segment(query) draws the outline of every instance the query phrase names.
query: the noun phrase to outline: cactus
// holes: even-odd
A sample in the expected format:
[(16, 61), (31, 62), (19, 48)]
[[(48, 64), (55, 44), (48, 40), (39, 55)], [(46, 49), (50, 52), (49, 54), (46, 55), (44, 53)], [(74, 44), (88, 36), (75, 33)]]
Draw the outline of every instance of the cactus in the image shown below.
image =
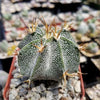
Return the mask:
[(89, 19), (88, 22), (89, 23), (95, 23), (96, 22), (96, 18), (91, 18), (93, 19)]
[(13, 24), (11, 25), (17, 28), (21, 26), (21, 24), (20, 20), (15, 20)]
[[(36, 27), (35, 32), (33, 29), (33, 33), (29, 27), (29, 32), (27, 36), (23, 39), (23, 42), (22, 40), (18, 46), (20, 49), (22, 48), (27, 44), (33, 40), (36, 40), (41, 38), (44, 34), (42, 30), (40, 29), (42, 28)], [(30, 33), (31, 33), (31, 34), (30, 35)]]
[(90, 23), (88, 24), (89, 28), (89, 33), (87, 35), (92, 38), (96, 37), (97, 35), (96, 29), (96, 25), (94, 23)]
[(17, 45), (15, 44), (14, 44), (10, 46), (9, 47), (9, 43), (5, 40), (4, 40), (0, 42), (0, 51), (4, 53), (7, 53), (7, 56), (12, 56), (16, 50)]
[(98, 43), (92, 42), (90, 43), (86, 46), (86, 50), (91, 53), (97, 53), (99, 50), (99, 48), (97, 44)]
[(94, 33), (96, 30), (96, 25), (93, 23), (89, 23), (89, 28), (91, 33)]
[(16, 40), (16, 39), (18, 36), (17, 32), (16, 32), (13, 30), (12, 29), (10, 36), (12, 40)]
[(78, 29), (78, 33), (85, 34), (87, 33), (89, 29), (88, 25), (84, 22), (81, 22)]
[[(19, 45), (20, 51), (19, 50), (18, 60), (18, 64), (20, 67), (20, 71), (22, 75), (27, 76), (28, 76), (30, 80), (51, 80), (58, 81), (62, 80), (62, 76), (68, 75), (72, 75), (73, 73), (77, 73), (79, 64), (79, 50), (76, 43), (75, 42), (71, 36), (69, 31), (68, 31), (63, 28), (62, 28), (59, 30), (57, 30), (56, 26), (48, 26), (45, 22), (45, 31), (39, 27), (35, 25), (31, 30), (29, 27), (29, 32), (31, 32), (31, 33), (27, 35)], [(68, 70), (68, 74), (67, 72)], [(33, 30), (35, 31), (32, 31)], [(65, 80), (65, 77), (64, 78)]]
[(1, 52), (7, 52), (8, 48), (8, 42), (5, 40), (4, 40), (0, 42), (0, 48)]
[(23, 17), (27, 17), (28, 15), (28, 11), (26, 10), (22, 10), (21, 14)]
[(4, 19), (9, 21), (10, 19), (11, 21), (12, 15), (9, 13), (5, 13), (7, 14), (3, 14), (3, 17)]
[(84, 18), (82, 14), (83, 13), (78, 13), (76, 16), (76, 20), (78, 21), (82, 21)]

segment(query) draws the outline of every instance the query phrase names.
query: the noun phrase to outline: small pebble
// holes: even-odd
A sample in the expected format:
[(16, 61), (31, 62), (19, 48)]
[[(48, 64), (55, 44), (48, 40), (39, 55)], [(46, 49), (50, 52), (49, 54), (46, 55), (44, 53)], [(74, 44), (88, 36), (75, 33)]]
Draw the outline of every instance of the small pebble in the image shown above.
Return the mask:
[(40, 95), (38, 93), (34, 92), (32, 93), (33, 97), (30, 99), (35, 100), (39, 100), (40, 99)]
[(19, 73), (15, 73), (13, 76), (13, 78), (19, 79), (21, 76)]
[(39, 99), (41, 100), (48, 100), (44, 97), (43, 97), (41, 98)]
[(62, 96), (62, 94), (59, 94), (58, 96), (59, 100)]
[(67, 93), (72, 97), (70, 98), (73, 98), (75, 97), (75, 93), (71, 91)]
[(21, 88), (21, 90), (20, 88), (18, 92), (19, 96), (25, 96), (28, 92), (25, 88)]
[(10, 88), (15, 88), (17, 86), (14, 84), (10, 84)]
[(18, 69), (16, 69), (12, 71), (12, 75), (15, 75), (13, 74), (19, 73)]
[(32, 90), (34, 92), (38, 91), (37, 90), (36, 87), (33, 87)]
[(19, 67), (18, 64), (18, 62), (15, 62), (14, 66), (17, 68)]
[(19, 79), (11, 79), (11, 84), (19, 85), (21, 82)]
[(59, 90), (58, 89), (54, 89), (53, 91), (52, 89), (53, 95), (58, 95), (59, 94)]
[(37, 86), (36, 89), (40, 94), (41, 92), (42, 91), (40, 86)]
[(45, 91), (46, 89), (44, 84), (42, 84), (40, 85), (41, 91)]
[(69, 96), (68, 95), (67, 100), (71, 100), (73, 99)]
[(21, 97), (20, 100), (24, 100), (24, 97)]
[(100, 100), (100, 97), (95, 96), (93, 99), (94, 100)]
[(91, 99), (93, 99), (96, 94), (93, 89), (89, 88), (86, 90), (86, 91), (88, 95), (90, 98)]
[(52, 100), (53, 99), (53, 95), (54, 95), (51, 91), (47, 91), (46, 94), (46, 98), (49, 98), (47, 99)]
[(29, 85), (25, 83), (21, 85), (23, 86), (22, 87), (27, 89), (28, 87), (29, 89)]
[(80, 85), (81, 87), (80, 81), (77, 81), (75, 87), (74, 87), (76, 92), (80, 93), (81, 92), (81, 88)]
[(46, 97), (47, 92), (46, 94), (46, 92), (48, 91), (43, 91), (45, 92), (41, 92), (41, 97)]
[(13, 94), (9, 94), (9, 100), (15, 100), (15, 96)]
[[(20, 100), (20, 96), (18, 94), (16, 97), (16, 100)], [(9, 98), (9, 100), (10, 100), (10, 99)]]
[(60, 100), (69, 100), (65, 97), (61, 97)]
[(100, 84), (98, 84), (97, 83), (96, 88), (100, 90)]
[(65, 91), (63, 89), (59, 89), (59, 92), (60, 94), (64, 94)]
[(16, 97), (18, 94), (18, 93), (17, 89), (12, 89), (12, 91), (10, 91), (10, 94), (12, 94)]
[(28, 94), (26, 96), (27, 99), (32, 97), (32, 92), (30, 91), (28, 91)]
[(67, 93), (64, 93), (63, 96), (66, 97), (67, 97)]

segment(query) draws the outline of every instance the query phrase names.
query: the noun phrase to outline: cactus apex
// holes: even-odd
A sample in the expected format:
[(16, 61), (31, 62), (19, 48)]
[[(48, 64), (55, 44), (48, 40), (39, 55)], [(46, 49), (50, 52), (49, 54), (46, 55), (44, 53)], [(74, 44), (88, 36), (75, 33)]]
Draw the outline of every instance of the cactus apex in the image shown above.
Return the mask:
[(44, 46), (42, 40), (41, 41), (41, 46), (40, 47), (36, 45), (32, 44), (34, 46), (38, 49), (38, 52), (42, 53), (44, 49), (46, 46)]

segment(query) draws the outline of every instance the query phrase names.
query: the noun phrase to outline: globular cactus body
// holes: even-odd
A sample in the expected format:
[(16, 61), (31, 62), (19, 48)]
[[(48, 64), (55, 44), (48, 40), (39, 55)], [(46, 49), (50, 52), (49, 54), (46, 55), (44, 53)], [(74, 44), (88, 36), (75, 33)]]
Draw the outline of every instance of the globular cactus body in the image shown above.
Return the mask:
[(94, 33), (96, 31), (96, 27), (94, 23), (89, 23), (89, 28), (91, 33)]
[(11, 21), (12, 15), (9, 13), (5, 13), (7, 14), (3, 14), (3, 17), (4, 19), (9, 21), (10, 19)]
[(76, 20), (78, 21), (82, 21), (84, 18), (82, 15), (82, 13), (78, 13), (76, 16)]
[[(21, 49), (19, 52), (18, 59), (18, 63), (20, 67), (21, 74), (24, 75), (29, 76), (29, 79), (34, 80), (53, 80), (58, 81), (62, 79), (63, 73), (67, 71), (70, 73), (75, 73), (78, 71), (79, 61), (79, 51), (77, 47), (77, 45), (71, 36), (69, 32), (64, 29), (60, 30), (59, 29), (57, 34), (56, 32), (55, 35), (51, 33), (51, 35), (48, 32), (48, 34), (44, 31), (41, 30), (41, 28), (37, 27), (35, 32), (31, 33), (33, 34), (28, 34), (24, 39), (19, 45), (19, 49), (20, 47)], [(46, 35), (49, 35), (49, 38), (46, 38)], [(51, 32), (51, 30), (49, 31)], [(58, 35), (59, 33), (59, 37)]]
[(20, 20), (15, 20), (13, 24), (11, 25), (17, 28), (21, 26), (21, 24)]
[(27, 17), (28, 15), (28, 11), (27, 10), (23, 10), (21, 13), (21, 14), (23, 17)]
[(8, 42), (5, 40), (4, 40), (0, 42), (0, 48), (1, 52), (7, 52), (8, 50)]
[(15, 39), (19, 36), (18, 35), (15, 31), (11, 31), (11, 32), (10, 36), (12, 40), (17, 40)]
[(99, 48), (97, 44), (98, 43), (92, 42), (88, 44), (86, 48), (86, 50), (87, 50), (91, 53), (97, 53), (99, 50)]
[(84, 35), (85, 34), (88, 32), (89, 28), (87, 24), (88, 23), (82, 22), (81, 22), (78, 29), (78, 33), (80, 33)]

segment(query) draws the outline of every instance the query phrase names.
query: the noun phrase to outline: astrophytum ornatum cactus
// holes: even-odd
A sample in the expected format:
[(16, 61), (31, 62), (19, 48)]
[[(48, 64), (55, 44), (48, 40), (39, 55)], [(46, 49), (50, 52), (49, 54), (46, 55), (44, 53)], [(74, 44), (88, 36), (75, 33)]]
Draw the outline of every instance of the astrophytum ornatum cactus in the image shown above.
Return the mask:
[(89, 28), (86, 22), (82, 21), (79, 26), (78, 29), (78, 33), (80, 33), (84, 35), (85, 34), (88, 32)]
[(67, 31), (63, 28), (60, 29), (62, 30), (57, 30), (56, 25), (55, 27), (50, 25), (49, 27), (46, 23), (45, 25), (45, 31), (41, 28), (36, 26), (36, 25), (32, 28), (33, 29), (29, 28), (29, 32), (31, 32), (31, 34), (28, 34), (19, 45), (19, 47), (21, 50), (19, 52), (18, 59), (18, 63), (20, 67), (21, 74), (25, 76), (28, 76), (30, 80), (52, 80), (57, 81), (61, 80), (63, 75), (68, 71), (68, 73), (72, 74), (73, 73), (77, 73), (79, 64), (79, 51), (77, 45), (71, 36), (69, 32), (70, 31)]
[(6, 40), (2, 40), (0, 43), (0, 51), (3, 52), (7, 52), (8, 50), (8, 45), (9, 45), (7, 41)]

